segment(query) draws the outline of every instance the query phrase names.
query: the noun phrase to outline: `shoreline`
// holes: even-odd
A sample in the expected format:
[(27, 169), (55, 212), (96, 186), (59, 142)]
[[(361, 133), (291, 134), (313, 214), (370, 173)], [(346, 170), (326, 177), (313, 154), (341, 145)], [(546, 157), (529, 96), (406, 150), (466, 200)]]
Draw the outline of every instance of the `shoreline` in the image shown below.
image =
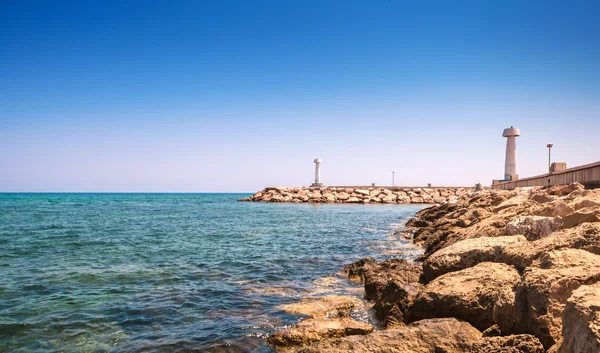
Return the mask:
[(373, 312), (383, 329), (377, 329), (348, 317), (348, 304), (336, 302), (325, 305), (317, 299), (303, 303), (309, 307), (328, 307), (326, 311), (302, 320), (293, 326), (271, 334), (268, 341), (272, 346), (295, 352), (516, 352), (555, 353), (596, 352), (600, 346), (600, 334), (593, 329), (600, 319), (598, 308), (593, 303), (600, 301), (600, 190), (584, 190), (580, 183), (549, 188), (528, 188), (512, 191), (497, 190), (466, 194), (457, 199), (423, 209), (407, 222), (405, 229), (393, 232), (415, 246), (422, 246), (423, 256), (411, 259), (390, 259), (378, 262), (371, 258), (365, 258), (343, 267), (349, 279), (359, 280), (363, 284), (364, 298), (373, 304)]

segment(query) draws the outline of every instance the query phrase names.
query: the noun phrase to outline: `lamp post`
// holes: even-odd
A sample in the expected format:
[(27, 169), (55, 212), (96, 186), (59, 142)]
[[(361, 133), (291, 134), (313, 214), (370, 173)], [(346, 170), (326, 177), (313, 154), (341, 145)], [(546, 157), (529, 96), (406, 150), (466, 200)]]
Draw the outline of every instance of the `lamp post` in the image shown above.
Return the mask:
[(395, 186), (395, 173), (396, 172), (392, 171), (392, 186)]
[(551, 149), (553, 146), (553, 144), (547, 144), (547, 147), (549, 152), (548, 163), (548, 168), (550, 174), (551, 172)]

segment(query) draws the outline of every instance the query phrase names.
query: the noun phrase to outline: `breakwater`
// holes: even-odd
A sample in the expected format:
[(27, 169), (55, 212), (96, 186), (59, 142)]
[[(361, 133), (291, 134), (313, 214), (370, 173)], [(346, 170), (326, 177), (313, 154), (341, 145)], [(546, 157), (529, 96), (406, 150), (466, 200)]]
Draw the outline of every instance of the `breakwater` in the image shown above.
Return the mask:
[(239, 201), (256, 202), (327, 203), (344, 203), (367, 204), (371, 203), (400, 204), (434, 204), (457, 200), (462, 196), (469, 195), (475, 193), (475, 188), (470, 187), (379, 187), (355, 186), (351, 187), (343, 186), (325, 186), (321, 187), (268, 187), (247, 198), (240, 199)]

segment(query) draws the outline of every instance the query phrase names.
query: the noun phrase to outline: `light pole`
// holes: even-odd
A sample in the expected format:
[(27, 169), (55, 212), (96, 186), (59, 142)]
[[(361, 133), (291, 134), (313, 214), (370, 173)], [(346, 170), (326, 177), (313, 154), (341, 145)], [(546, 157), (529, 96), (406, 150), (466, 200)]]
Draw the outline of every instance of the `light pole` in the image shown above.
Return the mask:
[(392, 186), (395, 186), (395, 173), (396, 172), (392, 171)]
[(551, 149), (553, 146), (553, 144), (547, 144), (547, 147), (549, 152), (548, 163), (548, 168), (550, 174), (551, 172)]

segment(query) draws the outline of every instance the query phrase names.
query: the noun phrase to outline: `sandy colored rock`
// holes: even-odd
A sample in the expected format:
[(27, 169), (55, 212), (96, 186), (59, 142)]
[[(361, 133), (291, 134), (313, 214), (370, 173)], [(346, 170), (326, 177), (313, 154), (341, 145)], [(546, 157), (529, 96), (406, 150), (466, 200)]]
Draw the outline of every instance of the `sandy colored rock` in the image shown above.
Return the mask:
[(473, 344), (469, 352), (474, 353), (544, 353), (545, 349), (539, 340), (534, 336), (526, 334), (518, 334), (520, 335), (515, 335), (496, 337), (485, 337), (481, 340)]
[(568, 300), (562, 316), (563, 325), (562, 332), (563, 339), (557, 347), (555, 351), (559, 353), (594, 352), (600, 352), (600, 282), (593, 285), (584, 285), (575, 290), (572, 295)]
[(361, 189), (357, 189), (353, 191), (355, 192), (353, 193), (361, 195), (368, 196), (370, 192), (368, 191), (370, 190)]
[(423, 265), (423, 272), (427, 280), (430, 281), (441, 275), (471, 267), (482, 262), (501, 262), (503, 250), (507, 245), (518, 244), (527, 242), (526, 238), (520, 234), (515, 236), (485, 237), (462, 240), (438, 251), (426, 259)]
[(435, 353), (439, 352), (450, 353), (468, 352), (473, 342), (481, 338), (481, 332), (476, 329), (469, 324), (452, 318), (443, 318), (418, 321), (404, 327), (379, 331), (363, 336), (351, 336), (336, 340), (322, 342), (302, 350), (299, 352), (308, 353), (408, 353)]
[(562, 218), (558, 217), (527, 216), (526, 216), (522, 216), (508, 223), (506, 227), (506, 233), (510, 235), (515, 235), (520, 234), (526, 236), (527, 240), (536, 240), (547, 236), (551, 233), (559, 229), (562, 223)]
[(501, 255), (505, 263), (514, 265), (521, 270), (531, 265), (531, 263), (539, 258), (542, 254), (550, 251), (569, 248), (586, 250), (593, 253), (600, 255), (600, 223), (584, 223), (575, 227), (555, 232), (544, 238), (535, 241), (513, 244), (505, 247)]
[(278, 306), (277, 308), (291, 314), (305, 315), (315, 317), (324, 317), (332, 313), (343, 311), (354, 308), (356, 306), (361, 304), (360, 300), (354, 297), (337, 295), (330, 295), (321, 297), (304, 299), (298, 303), (286, 304)]
[(562, 321), (562, 314), (566, 303), (575, 289), (584, 284), (594, 283), (600, 280), (600, 256), (596, 255), (584, 250), (574, 249), (565, 249), (544, 253), (529, 267), (523, 272), (523, 279), (518, 286), (516, 304), (518, 308), (517, 313), (517, 318), (520, 332), (528, 332), (537, 336), (545, 347), (549, 348), (559, 341), (561, 337)]
[(520, 280), (519, 274), (514, 267), (501, 263), (484, 262), (472, 267), (440, 276), (429, 283), (417, 297), (409, 310), (411, 320), (415, 320), (438, 317), (454, 317), (468, 322), (480, 330), (484, 330), (497, 323), (502, 331), (509, 333), (514, 331), (515, 323), (515, 288)]
[(591, 210), (587, 211), (585, 210), (581, 210), (564, 217), (561, 227), (563, 229), (571, 228), (583, 223), (596, 223), (600, 222), (600, 210)]
[(306, 346), (325, 339), (330, 339), (339, 338), (352, 335), (363, 335), (372, 332), (373, 328), (370, 324), (357, 321), (351, 318), (344, 317), (342, 318), (333, 318), (321, 319), (311, 318), (303, 320), (291, 327), (272, 334), (268, 337), (268, 343), (274, 346)]

